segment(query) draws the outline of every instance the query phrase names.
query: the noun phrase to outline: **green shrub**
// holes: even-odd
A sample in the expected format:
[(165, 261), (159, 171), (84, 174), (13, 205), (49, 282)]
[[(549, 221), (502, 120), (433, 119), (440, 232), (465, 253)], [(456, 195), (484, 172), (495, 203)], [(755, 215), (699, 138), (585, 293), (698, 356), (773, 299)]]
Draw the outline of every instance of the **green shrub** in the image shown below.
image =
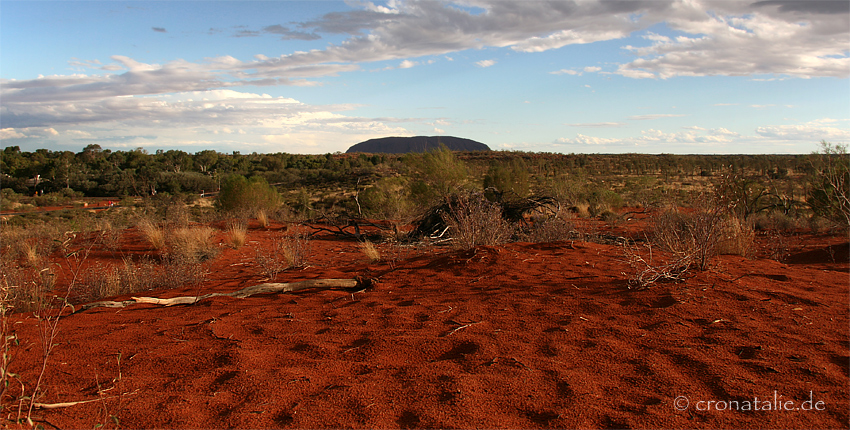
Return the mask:
[(382, 219), (400, 219), (408, 217), (414, 211), (413, 204), (408, 196), (407, 187), (408, 181), (402, 177), (389, 177), (380, 179), (374, 186), (367, 188), (360, 193), (358, 197), (363, 215), (368, 217), (372, 217)]
[(281, 203), (281, 198), (278, 192), (261, 177), (253, 177), (247, 180), (244, 176), (238, 175), (231, 175), (222, 185), (221, 190), (216, 201), (216, 205), (220, 210), (227, 211), (246, 211), (253, 214), (260, 210), (265, 210), (269, 213), (276, 211)]
[(416, 203), (427, 208), (437, 201), (459, 191), (466, 184), (468, 177), (468, 171), (464, 162), (458, 159), (454, 153), (443, 145), (439, 149), (423, 154), (410, 154), (406, 156), (405, 161), (415, 173), (410, 184), (410, 194)]
[(518, 198), (525, 198), (529, 196), (530, 192), (530, 177), (528, 169), (522, 158), (514, 158), (508, 163), (503, 163), (490, 166), (487, 174), (485, 175), (483, 183), (485, 190), (493, 190), (499, 193), (506, 193), (511, 196)]

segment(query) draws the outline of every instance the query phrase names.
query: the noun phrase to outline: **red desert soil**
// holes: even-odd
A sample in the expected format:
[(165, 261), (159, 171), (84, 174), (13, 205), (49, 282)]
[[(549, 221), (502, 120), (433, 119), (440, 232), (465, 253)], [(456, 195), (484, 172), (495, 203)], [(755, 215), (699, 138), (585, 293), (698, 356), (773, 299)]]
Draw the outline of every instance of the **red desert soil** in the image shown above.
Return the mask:
[[(242, 299), (217, 297), (191, 305), (168, 307), (139, 304), (122, 309), (94, 308), (62, 318), (56, 347), (48, 363), (41, 403), (102, 400), (34, 413), (44, 428), (90, 428), (118, 416), (121, 427), (140, 428), (847, 428), (850, 393), (848, 387), (848, 238), (795, 235), (786, 263), (724, 255), (714, 268), (679, 283), (662, 283), (643, 290), (630, 288), (620, 247), (586, 242), (517, 243), (458, 252), (445, 248), (407, 248), (379, 245), (388, 262), (369, 263), (356, 243), (322, 233), (313, 240), (308, 268), (282, 272), (277, 281), (363, 277), (376, 279), (375, 286), (358, 293), (329, 290), (260, 295)], [(235, 250), (223, 246), (202, 287), (148, 292), (149, 296), (168, 297), (232, 291), (265, 282), (253, 255), (285, 230), (276, 223), (269, 229), (251, 228), (247, 245)], [(14, 350), (14, 369), (30, 390), (39, 373), (41, 350), (32, 315), (13, 315), (9, 320), (22, 341)], [(148, 249), (135, 229), (124, 232), (122, 247), (136, 254)], [(92, 255), (90, 264), (112, 257), (103, 252)]]

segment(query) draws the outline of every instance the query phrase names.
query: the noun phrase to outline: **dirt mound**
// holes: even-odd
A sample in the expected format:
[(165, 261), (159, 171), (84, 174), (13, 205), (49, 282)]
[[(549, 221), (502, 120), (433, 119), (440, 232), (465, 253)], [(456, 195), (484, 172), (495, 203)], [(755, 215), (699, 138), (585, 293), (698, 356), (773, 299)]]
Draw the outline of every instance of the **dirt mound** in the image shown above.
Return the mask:
[(850, 262), (850, 242), (845, 242), (821, 247), (806, 251), (799, 251), (789, 256), (785, 261), (789, 264), (813, 264), (828, 263), (841, 264)]

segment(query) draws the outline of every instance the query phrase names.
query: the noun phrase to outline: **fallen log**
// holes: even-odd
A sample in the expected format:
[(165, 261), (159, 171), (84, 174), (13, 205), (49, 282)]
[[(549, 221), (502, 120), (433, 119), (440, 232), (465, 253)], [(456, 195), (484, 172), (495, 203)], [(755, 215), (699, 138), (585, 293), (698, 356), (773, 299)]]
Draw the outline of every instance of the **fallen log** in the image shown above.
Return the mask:
[(97, 307), (122, 308), (134, 304), (151, 304), (167, 306), (186, 304), (193, 304), (205, 299), (215, 297), (223, 297), (246, 298), (256, 294), (293, 292), (311, 288), (320, 290), (333, 289), (358, 290), (368, 288), (374, 281), (370, 279), (358, 278), (354, 279), (319, 279), (288, 283), (265, 283), (247, 287), (234, 292), (226, 293), (214, 293), (198, 296), (186, 296), (170, 298), (140, 297), (133, 297), (129, 300), (119, 301), (103, 301), (90, 303), (82, 305), (79, 310), (73, 313)]

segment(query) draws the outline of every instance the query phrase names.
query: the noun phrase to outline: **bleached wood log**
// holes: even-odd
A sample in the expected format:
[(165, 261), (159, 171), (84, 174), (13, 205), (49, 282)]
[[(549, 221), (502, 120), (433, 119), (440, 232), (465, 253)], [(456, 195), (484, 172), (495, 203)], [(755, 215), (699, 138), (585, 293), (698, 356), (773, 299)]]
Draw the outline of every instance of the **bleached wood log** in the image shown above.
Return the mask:
[(365, 288), (371, 285), (373, 281), (369, 279), (356, 278), (358, 279), (319, 279), (288, 283), (265, 283), (247, 287), (231, 293), (214, 293), (198, 296), (186, 296), (170, 298), (140, 297), (133, 297), (129, 300), (121, 301), (102, 301), (81, 305), (80, 311), (97, 307), (122, 308), (134, 304), (150, 304), (168, 306), (187, 304), (193, 304), (208, 298), (222, 296), (238, 298), (246, 298), (257, 294), (293, 292), (311, 288), (320, 290), (331, 289), (346, 289)]

